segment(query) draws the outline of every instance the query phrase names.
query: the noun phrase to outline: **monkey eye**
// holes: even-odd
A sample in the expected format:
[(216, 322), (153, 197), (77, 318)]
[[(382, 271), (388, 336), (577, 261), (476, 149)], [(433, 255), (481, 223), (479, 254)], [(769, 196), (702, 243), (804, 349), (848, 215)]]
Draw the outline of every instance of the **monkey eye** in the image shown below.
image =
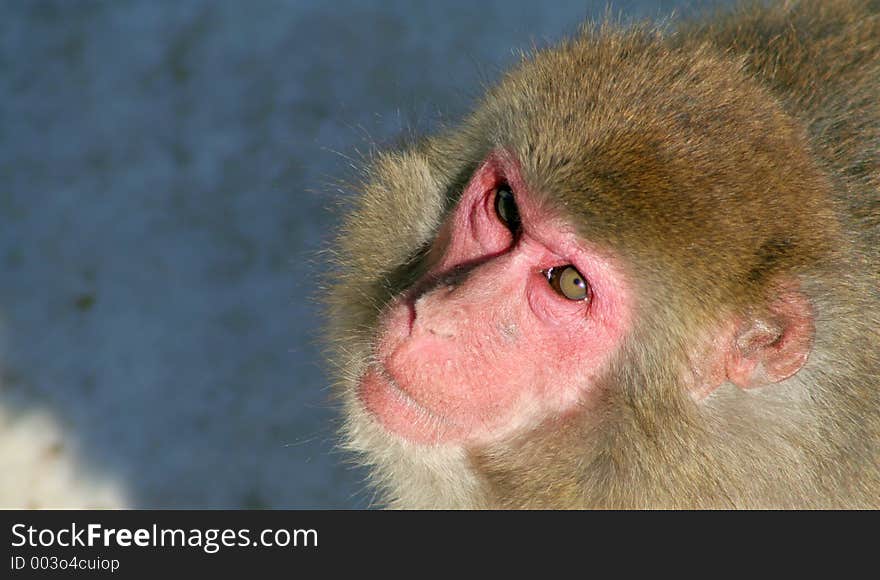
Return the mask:
[(572, 265), (564, 265), (566, 266), (553, 267), (543, 272), (552, 288), (560, 295), (572, 301), (582, 301), (587, 300), (590, 296), (590, 288), (584, 276)]
[(495, 194), (494, 205), (497, 216), (508, 228), (513, 233), (517, 233), (521, 227), (519, 212), (509, 185), (504, 183), (497, 187)]

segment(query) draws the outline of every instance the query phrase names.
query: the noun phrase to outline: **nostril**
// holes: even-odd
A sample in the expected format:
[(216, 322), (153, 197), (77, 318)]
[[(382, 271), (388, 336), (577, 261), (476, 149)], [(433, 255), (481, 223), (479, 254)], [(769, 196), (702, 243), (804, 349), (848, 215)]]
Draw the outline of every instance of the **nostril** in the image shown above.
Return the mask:
[(432, 327), (427, 328), (427, 330), (430, 334), (444, 338), (448, 339), (455, 338), (456, 335), (454, 333), (444, 330), (439, 330)]
[(416, 311), (415, 304), (410, 300), (406, 300), (405, 302), (407, 318), (407, 326), (408, 334), (411, 334), (415, 324), (416, 318)]

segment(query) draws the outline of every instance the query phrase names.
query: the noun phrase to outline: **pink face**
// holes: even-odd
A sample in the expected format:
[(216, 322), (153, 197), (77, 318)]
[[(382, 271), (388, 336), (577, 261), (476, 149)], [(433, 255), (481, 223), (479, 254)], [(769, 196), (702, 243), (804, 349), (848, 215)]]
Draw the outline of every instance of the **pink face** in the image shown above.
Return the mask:
[[(480, 444), (528, 427), (539, 418), (565, 413), (590, 400), (596, 377), (601, 375), (627, 328), (631, 310), (630, 295), (611, 258), (578, 239), (569, 223), (540, 206), (521, 178), (518, 163), (505, 152), (495, 152), (479, 167), (450, 218), (443, 224), (429, 256), (431, 270), (407, 292), (391, 303), (382, 316), (374, 359), (360, 382), (359, 395), (366, 407), (386, 429), (411, 442), (425, 444), (453, 443)], [(515, 203), (502, 206), (519, 219), (501, 219), (495, 194), (502, 188), (512, 192)], [(566, 285), (585, 289), (581, 296), (561, 292), (558, 273), (572, 265)]]

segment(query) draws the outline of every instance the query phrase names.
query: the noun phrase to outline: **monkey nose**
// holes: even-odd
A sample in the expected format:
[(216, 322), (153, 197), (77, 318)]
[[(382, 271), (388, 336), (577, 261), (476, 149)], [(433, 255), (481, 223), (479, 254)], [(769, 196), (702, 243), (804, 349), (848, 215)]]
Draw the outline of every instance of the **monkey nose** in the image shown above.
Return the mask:
[(466, 308), (444, 300), (454, 289), (447, 287), (442, 287), (419, 297), (415, 302), (413, 308), (413, 334), (422, 333), (444, 339), (452, 339), (456, 338), (462, 325), (466, 328), (469, 323), (469, 316)]

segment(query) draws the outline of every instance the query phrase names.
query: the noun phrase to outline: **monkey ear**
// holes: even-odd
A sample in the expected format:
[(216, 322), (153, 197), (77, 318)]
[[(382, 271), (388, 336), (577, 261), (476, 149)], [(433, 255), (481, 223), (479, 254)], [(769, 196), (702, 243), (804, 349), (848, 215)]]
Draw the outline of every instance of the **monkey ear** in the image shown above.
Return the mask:
[(781, 288), (769, 303), (765, 310), (743, 319), (734, 332), (726, 354), (726, 370), (728, 380), (743, 389), (757, 388), (782, 381), (796, 374), (805, 364), (813, 345), (815, 330), (814, 312), (808, 298), (793, 285), (786, 285)]

